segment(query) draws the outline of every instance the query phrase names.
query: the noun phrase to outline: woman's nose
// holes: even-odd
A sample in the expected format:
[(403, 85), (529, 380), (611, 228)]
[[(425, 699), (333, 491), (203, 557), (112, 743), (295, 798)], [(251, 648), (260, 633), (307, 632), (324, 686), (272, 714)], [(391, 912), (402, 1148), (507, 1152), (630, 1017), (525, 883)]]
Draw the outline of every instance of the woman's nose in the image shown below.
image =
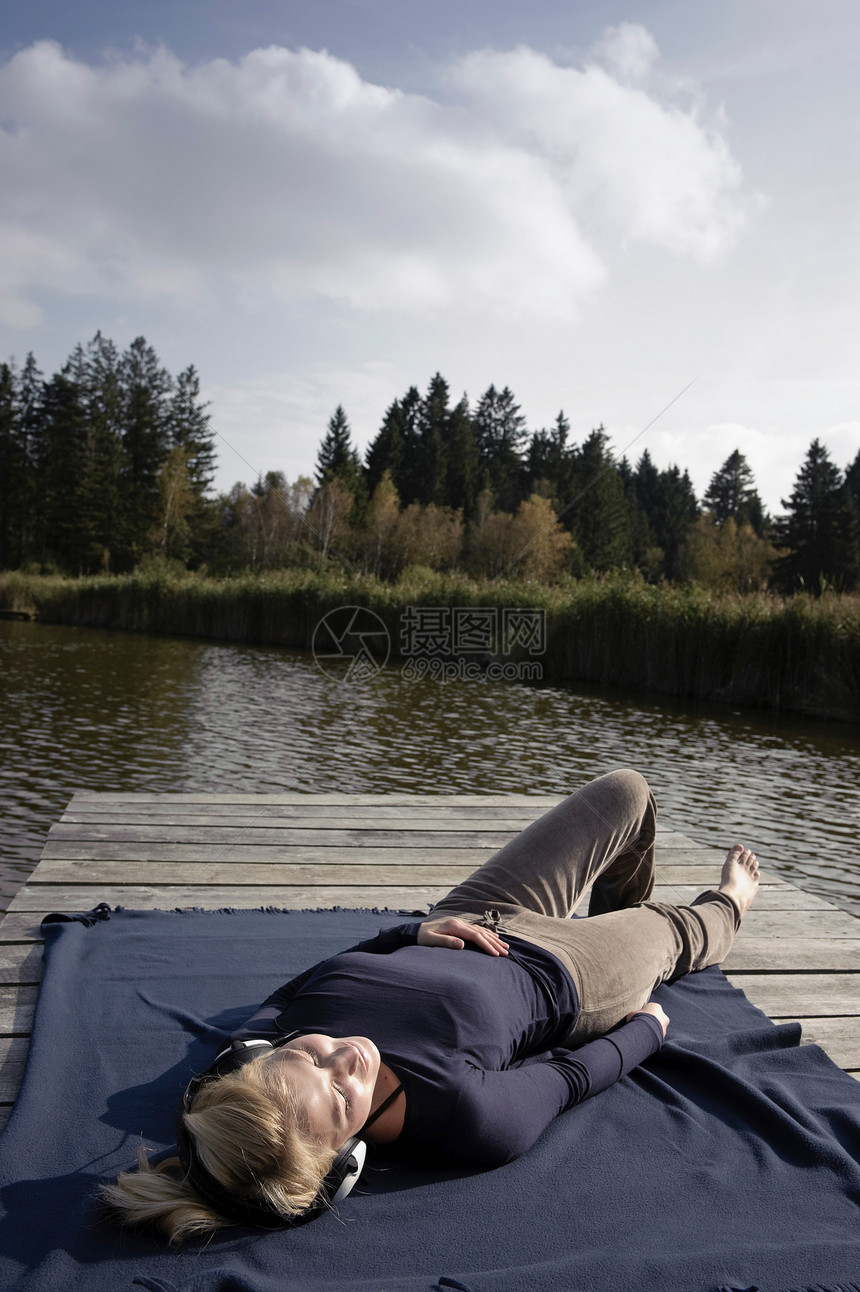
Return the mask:
[(358, 1066), (359, 1060), (358, 1054), (353, 1046), (344, 1043), (337, 1047), (333, 1055), (334, 1060), (339, 1070), (348, 1075), (352, 1075)]
[(322, 1067), (328, 1067), (336, 1074), (347, 1074), (350, 1070), (349, 1060), (350, 1056), (350, 1050), (346, 1045), (333, 1041), (326, 1051), (318, 1055), (318, 1064)]

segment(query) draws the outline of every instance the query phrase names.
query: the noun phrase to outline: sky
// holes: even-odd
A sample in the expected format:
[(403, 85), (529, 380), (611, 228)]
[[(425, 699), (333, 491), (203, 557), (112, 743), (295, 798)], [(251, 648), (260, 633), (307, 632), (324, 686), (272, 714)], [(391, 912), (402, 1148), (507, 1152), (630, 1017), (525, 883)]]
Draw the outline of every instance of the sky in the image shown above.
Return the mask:
[(779, 513), (813, 437), (819, 437), (843, 469), (860, 451), (860, 93), (856, 68), (860, 15), (856, 0), (472, 0), (112, 0), (31, 0), (5, 8), (0, 33), (0, 358), (32, 353), (48, 375), (99, 329), (123, 348), (143, 334), (172, 373), (195, 364), (219, 439), (218, 488), (277, 469), (291, 480), (311, 472), (330, 415), (342, 403), (360, 450), (373, 438), (391, 401), (440, 372), (457, 400), (465, 391), (474, 404), (490, 384), (511, 387), (532, 431), (550, 426), (563, 408), (577, 442), (602, 423), (617, 454), (688, 468), (699, 495), (734, 448), (746, 455), (767, 508)]

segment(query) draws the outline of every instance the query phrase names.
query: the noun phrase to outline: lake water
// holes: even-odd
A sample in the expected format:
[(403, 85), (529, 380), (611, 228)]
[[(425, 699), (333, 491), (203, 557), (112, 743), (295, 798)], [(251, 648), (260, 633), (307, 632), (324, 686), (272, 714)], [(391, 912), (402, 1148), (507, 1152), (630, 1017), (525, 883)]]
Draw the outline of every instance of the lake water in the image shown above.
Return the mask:
[(0, 906), (4, 906), (38, 860), (46, 834), (75, 789), (273, 793), (281, 790), (448, 793), (463, 792), (563, 794), (617, 765), (643, 770), (655, 790), (663, 820), (714, 847), (744, 840), (768, 868), (860, 915), (860, 727), (579, 686), (542, 686), (503, 682), (408, 680), (397, 663), (358, 684), (327, 678), (309, 654), (279, 649), (0, 621)]

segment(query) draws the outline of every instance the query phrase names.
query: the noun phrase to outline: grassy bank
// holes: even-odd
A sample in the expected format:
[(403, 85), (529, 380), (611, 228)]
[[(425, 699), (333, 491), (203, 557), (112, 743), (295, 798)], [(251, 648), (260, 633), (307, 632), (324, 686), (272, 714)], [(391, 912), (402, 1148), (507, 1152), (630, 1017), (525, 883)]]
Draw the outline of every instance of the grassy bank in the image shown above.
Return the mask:
[(629, 577), (585, 579), (550, 588), (530, 583), (476, 583), (466, 578), (415, 570), (393, 585), (368, 577), (348, 578), (299, 570), (221, 580), (164, 573), (78, 579), (0, 573), (0, 609), (32, 611), (43, 621), (307, 648), (322, 614), (343, 605), (366, 605), (386, 622), (395, 655), (402, 638), (403, 614), (408, 606), (540, 607), (547, 612), (547, 646), (541, 659), (545, 681), (584, 680), (672, 695), (795, 710), (853, 720), (860, 719), (860, 596), (829, 596), (816, 600), (803, 595), (785, 599), (769, 595), (718, 596), (694, 587), (650, 586)]

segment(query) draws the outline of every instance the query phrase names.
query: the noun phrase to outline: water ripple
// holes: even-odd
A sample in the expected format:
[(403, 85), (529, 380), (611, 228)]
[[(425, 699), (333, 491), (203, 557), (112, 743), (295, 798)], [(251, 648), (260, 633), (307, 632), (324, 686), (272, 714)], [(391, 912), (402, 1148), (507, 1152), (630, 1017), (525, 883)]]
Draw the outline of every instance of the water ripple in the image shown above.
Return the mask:
[(8, 900), (38, 860), (47, 831), (76, 789), (271, 793), (287, 789), (323, 792), (496, 792), (563, 793), (616, 766), (635, 766), (647, 774), (666, 820), (713, 847), (742, 839), (789, 879), (860, 914), (860, 875), (856, 842), (860, 820), (860, 750), (857, 727), (590, 688), (540, 687), (482, 681), (406, 681), (397, 665), (358, 686), (326, 678), (307, 655), (283, 650), (18, 623), (0, 623), (0, 894)]

